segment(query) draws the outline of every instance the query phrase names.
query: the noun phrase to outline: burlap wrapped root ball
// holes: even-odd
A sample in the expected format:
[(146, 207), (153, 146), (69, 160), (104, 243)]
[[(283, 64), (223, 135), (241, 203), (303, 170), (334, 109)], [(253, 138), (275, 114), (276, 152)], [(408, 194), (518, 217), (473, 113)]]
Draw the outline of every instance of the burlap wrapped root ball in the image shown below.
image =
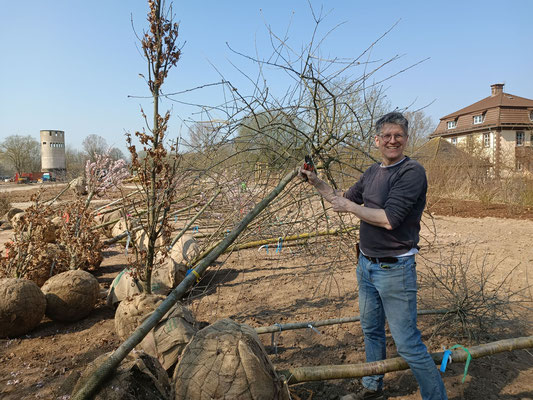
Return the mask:
[[(124, 245), (128, 245), (128, 247), (133, 247), (133, 243), (130, 242), (133, 241), (138, 251), (146, 251), (148, 246), (148, 238), (143, 229), (134, 230), (132, 226), (132, 230), (130, 231), (130, 235), (129, 244), (127, 238), (122, 242)], [(111, 233), (113, 238), (114, 237), (121, 235), (128, 231), (128, 226), (127, 222), (125, 218), (121, 218), (113, 227)], [(155, 244), (156, 249), (163, 245), (163, 241), (162, 237), (158, 237)]]
[(112, 237), (115, 237), (127, 232), (127, 224), (125, 218), (122, 218), (114, 224), (111, 231), (112, 233)]
[(12, 218), (10, 219), (10, 223), (13, 229), (21, 228), (23, 225), (22, 226), (23, 221), (22, 220), (25, 214), (25, 212), (20, 212), (15, 214), (14, 214)]
[(188, 264), (198, 256), (200, 248), (195, 238), (191, 235), (186, 234), (181, 237), (173, 246), (165, 258), (159, 255), (156, 261), (152, 275), (152, 291), (162, 294), (167, 294), (181, 283), (185, 277), (189, 268)]
[(18, 208), (12, 208), (6, 212), (2, 217), (0, 221), (1, 221), (2, 230), (3, 229), (10, 229), (12, 228), (12, 224), (11, 219), (12, 221), (13, 216), (19, 213), (23, 213), (23, 210)]
[[(120, 220), (121, 214), (120, 210), (116, 210), (111, 212), (105, 213), (99, 213), (94, 217), (96, 225), (101, 225), (109, 223), (109, 225), (102, 227), (102, 231), (106, 237), (111, 238), (113, 237), (112, 233), (115, 224)], [(111, 223), (116, 220), (117, 222)]]
[(82, 270), (71, 270), (56, 275), (47, 280), (41, 289), (46, 297), (46, 315), (50, 318), (57, 321), (76, 321), (81, 319), (88, 315), (94, 308), (99, 296), (100, 288), (97, 279), (91, 274)]
[[(169, 369), (176, 364), (183, 350), (195, 334), (197, 330), (195, 326), (196, 322), (190, 310), (181, 304), (176, 302), (172, 307), (145, 337), (139, 345), (148, 354), (157, 358), (165, 369)], [(130, 336), (137, 327), (161, 304), (165, 297), (158, 295), (143, 293), (120, 303), (115, 315), (115, 328), (118, 336), (123, 340)]]
[(85, 176), (81, 176), (79, 177), (74, 179), (69, 182), (69, 185), (71, 190), (75, 195), (80, 196), (84, 196), (88, 194), (86, 185), (87, 185), (86, 181)]
[[(171, 388), (168, 376), (166, 372), (161, 366), (157, 359), (150, 356), (143, 352), (138, 352), (134, 350), (125, 358), (114, 372), (111, 379), (106, 380), (99, 392), (92, 398), (95, 400), (167, 400), (171, 398), (170, 394)], [(107, 353), (100, 356), (90, 363), (81, 375), (71, 394), (73, 395), (78, 392), (95, 370), (108, 358), (111, 353)]]
[(45, 315), (46, 303), (45, 297), (40, 288), (33, 282), (25, 279), (5, 278), (0, 280), (0, 337), (16, 337), (27, 333), (36, 327)]
[(175, 394), (175, 400), (225, 399), (258, 400), (288, 399), (288, 391), (276, 374), (274, 368), (267, 355), (255, 331), (249, 326), (237, 323), (228, 319), (224, 319), (199, 331), (183, 351), (181, 358), (175, 370), (172, 383)]
[[(161, 254), (157, 256), (152, 273), (151, 280), (151, 290), (153, 294), (167, 295), (170, 291), (181, 283), (187, 274), (188, 268), (187, 263), (193, 260), (199, 253), (199, 246), (195, 238), (191, 235), (183, 235), (174, 245), (167, 256), (164, 259)], [(109, 288), (106, 302), (108, 306), (115, 306), (120, 302), (127, 298), (135, 295), (141, 293), (142, 289), (141, 282), (133, 276), (132, 271), (127, 267), (116, 276)], [(123, 220), (116, 225), (125, 224)], [(114, 234), (119, 232), (118, 228)], [(124, 225), (119, 226), (122, 229)]]
[[(130, 268), (126, 268), (117, 274), (108, 290), (106, 302), (107, 306), (115, 306), (122, 301), (128, 298), (130, 298), (141, 293), (142, 291), (141, 281), (134, 277)], [(155, 290), (151, 292), (158, 294)]]

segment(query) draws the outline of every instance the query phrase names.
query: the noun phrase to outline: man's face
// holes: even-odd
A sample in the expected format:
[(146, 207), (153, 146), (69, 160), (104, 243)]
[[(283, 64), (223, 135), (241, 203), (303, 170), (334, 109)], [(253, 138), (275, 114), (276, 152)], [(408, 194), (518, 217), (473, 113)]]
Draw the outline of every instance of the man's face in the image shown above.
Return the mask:
[(400, 161), (403, 157), (403, 152), (407, 144), (407, 136), (399, 125), (389, 123), (385, 123), (382, 127), (380, 134), (375, 136), (375, 143), (382, 155), (384, 165), (390, 165)]

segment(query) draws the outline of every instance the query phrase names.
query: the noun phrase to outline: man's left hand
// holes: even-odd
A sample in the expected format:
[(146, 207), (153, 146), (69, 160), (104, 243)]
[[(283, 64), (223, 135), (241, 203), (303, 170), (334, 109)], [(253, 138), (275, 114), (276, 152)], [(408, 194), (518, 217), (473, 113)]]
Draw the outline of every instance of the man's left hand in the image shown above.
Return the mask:
[(353, 205), (356, 204), (344, 197), (338, 196), (334, 196), (331, 200), (332, 207), (333, 211), (338, 212), (352, 212)]

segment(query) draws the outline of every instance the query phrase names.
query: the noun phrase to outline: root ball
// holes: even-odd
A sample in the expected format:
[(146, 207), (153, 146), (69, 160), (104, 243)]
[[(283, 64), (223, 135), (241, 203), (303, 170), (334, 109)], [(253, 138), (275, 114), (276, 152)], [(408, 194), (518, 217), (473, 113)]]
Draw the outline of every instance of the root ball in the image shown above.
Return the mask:
[(287, 393), (282, 383), (277, 377), (273, 367), (255, 331), (249, 326), (224, 319), (199, 331), (184, 350), (181, 358), (175, 370), (172, 383), (175, 391), (175, 400), (180, 399), (233, 398), (254, 400), (263, 399), (287, 399)]
[[(122, 361), (110, 380), (107, 380), (101, 390), (94, 397), (95, 400), (166, 400), (170, 399), (170, 384), (169, 379), (165, 371), (157, 360), (143, 352), (139, 352), (133, 351)], [(108, 353), (100, 356), (90, 363), (80, 377), (72, 392), (73, 395), (78, 392), (92, 374), (108, 357), (112, 353)]]
[(71, 270), (56, 275), (47, 280), (41, 288), (46, 297), (46, 315), (52, 319), (58, 321), (76, 321), (81, 319), (88, 315), (94, 308), (99, 296), (99, 285), (97, 279), (91, 274), (82, 270)]
[(5, 278), (0, 280), (0, 337), (13, 337), (22, 335), (34, 329), (40, 322), (45, 314), (46, 304), (46, 300), (44, 295), (37, 285), (33, 282), (25, 279)]

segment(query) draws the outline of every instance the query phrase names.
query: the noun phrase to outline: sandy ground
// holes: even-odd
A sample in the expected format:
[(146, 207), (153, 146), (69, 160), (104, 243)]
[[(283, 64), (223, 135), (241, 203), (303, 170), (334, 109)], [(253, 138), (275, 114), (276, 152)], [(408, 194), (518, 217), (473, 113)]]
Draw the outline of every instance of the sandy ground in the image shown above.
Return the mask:
[[(240, 251), (219, 260), (225, 263), (210, 269), (186, 300), (198, 320), (210, 323), (225, 317), (256, 327), (289, 322), (313, 321), (358, 315), (355, 266), (334, 252), (333, 245), (322, 242), (302, 247), (287, 247), (280, 253), (251, 250)], [(114, 331), (114, 310), (106, 308), (103, 299), (90, 316), (76, 323), (58, 323), (45, 318), (35, 330), (21, 338), (0, 340), (0, 399), (67, 399), (79, 372), (90, 361), (100, 354), (115, 349), (120, 343)], [(422, 234), (422, 248), (418, 261), (419, 276), (425, 276), (436, 264), (461, 251), (483, 264), (494, 267), (493, 282), (499, 282), (512, 268), (511, 287), (521, 289), (531, 309), (531, 280), (533, 276), (533, 221), (529, 219), (487, 217), (483, 218), (448, 216), (436, 214), (433, 219), (426, 218)], [(364, 347), (360, 326), (357, 322), (320, 328), (286, 331), (273, 335), (262, 335), (261, 339), (276, 368), (283, 369), (293, 366), (356, 363), (364, 362)], [(443, 376), (450, 399), (533, 399), (533, 351), (520, 350), (475, 360), (471, 363), (465, 384), (461, 383), (464, 364), (453, 363)], [(336, 399), (361, 388), (359, 379), (306, 383), (291, 387), (293, 399)], [(389, 399), (419, 399), (420, 395), (410, 370), (386, 374), (385, 380), (386, 393)], [(442, 347), (460, 343), (468, 345), (467, 339), (447, 335), (445, 331), (434, 333), (435, 317), (422, 316), (418, 322), (429, 351), (441, 351)], [(125, 265), (124, 249), (118, 245), (106, 250), (103, 266), (95, 273), (103, 289), (108, 287), (113, 278)], [(532, 335), (532, 311), (516, 308), (518, 324), (512, 321), (493, 333), (495, 339)], [(396, 355), (393, 340), (388, 336), (388, 358)], [(10, 234), (4, 230), (0, 235), (0, 242)], [(420, 290), (421, 296), (429, 296), (429, 290)]]

